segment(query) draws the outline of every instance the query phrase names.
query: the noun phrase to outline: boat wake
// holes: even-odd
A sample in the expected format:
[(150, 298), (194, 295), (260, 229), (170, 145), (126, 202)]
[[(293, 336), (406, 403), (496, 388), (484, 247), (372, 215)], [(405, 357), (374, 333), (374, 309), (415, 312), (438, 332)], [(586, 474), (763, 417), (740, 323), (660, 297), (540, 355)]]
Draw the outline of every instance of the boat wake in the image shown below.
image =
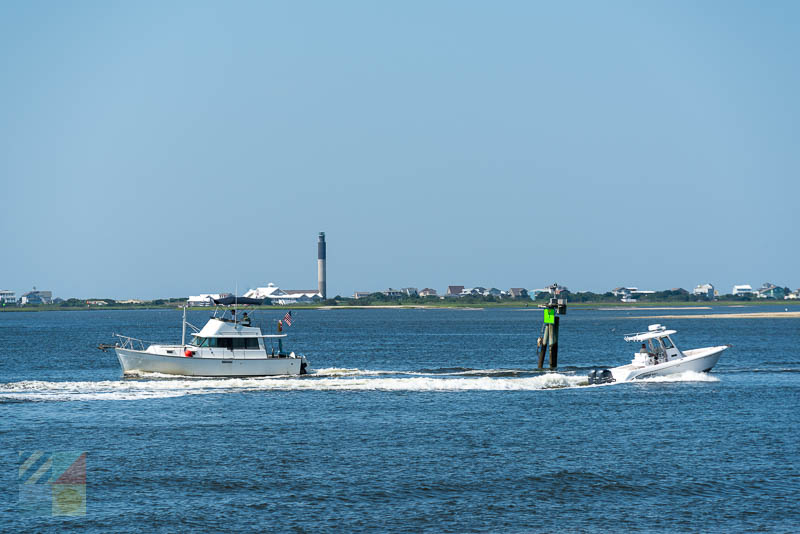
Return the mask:
[(684, 372), (662, 376), (658, 376), (634, 380), (630, 382), (639, 383), (668, 382), (719, 382), (720, 380), (716, 377), (704, 372), (686, 371)]
[(502, 370), (486, 370), (487, 375), (466, 376), (457, 374), (448, 375), (390, 371), (373, 371), (354, 369), (331, 368), (318, 370), (312, 374), (301, 377), (220, 378), (177, 378), (167, 375), (143, 374), (134, 379), (104, 381), (68, 382), (26, 381), (0, 384), (0, 403), (50, 401), (138, 400), (177, 397), (192, 395), (225, 394), (258, 391), (297, 391), (301, 390), (322, 391), (410, 391), (433, 392), (486, 391), (526, 391), (559, 389), (579, 387), (587, 384), (586, 377), (553, 373), (538, 373), (534, 376), (519, 377), (491, 376), (492, 371), (507, 372)]
[(327, 368), (315, 370), (303, 377), (215, 378), (183, 378), (157, 373), (134, 373), (121, 380), (70, 382), (42, 381), (24, 381), (0, 384), (0, 403), (39, 402), (55, 401), (140, 400), (202, 395), (268, 391), (405, 391), (410, 392), (519, 391), (551, 390), (589, 387), (593, 388), (625, 383), (690, 382), (719, 382), (718, 378), (709, 374), (689, 371), (683, 373), (615, 383), (589, 386), (587, 376), (579, 374), (544, 373), (520, 369), (469, 369), (465, 368), (425, 369), (418, 371), (393, 371), (350, 368)]

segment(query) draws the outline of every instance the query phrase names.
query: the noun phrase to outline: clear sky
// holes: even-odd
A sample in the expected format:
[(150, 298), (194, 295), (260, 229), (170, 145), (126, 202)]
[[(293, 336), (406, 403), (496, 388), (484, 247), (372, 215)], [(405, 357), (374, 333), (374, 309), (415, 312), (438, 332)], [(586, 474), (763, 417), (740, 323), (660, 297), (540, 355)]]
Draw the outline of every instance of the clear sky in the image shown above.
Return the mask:
[(536, 288), (557, 281), (575, 290), (605, 291), (620, 284), (655, 290), (711, 282), (726, 293), (734, 283), (800, 285), (798, 234), (800, 147), (800, 2), (669, 1), (659, 2), (192, 2), (1, 2), (0, 9), (0, 290), (50, 289), (58, 297), (157, 297), (240, 290), (272, 281), (284, 288), (316, 288), (316, 241), (319, 230), (328, 235), (328, 288), (331, 295), (406, 286), (444, 288), (449, 284)]

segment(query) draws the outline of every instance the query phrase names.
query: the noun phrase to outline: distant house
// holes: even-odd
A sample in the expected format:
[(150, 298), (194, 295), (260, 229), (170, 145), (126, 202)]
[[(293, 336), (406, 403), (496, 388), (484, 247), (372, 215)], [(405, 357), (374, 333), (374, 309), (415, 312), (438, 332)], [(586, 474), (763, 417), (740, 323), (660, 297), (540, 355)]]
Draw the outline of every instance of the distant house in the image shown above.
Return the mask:
[(503, 295), (502, 291), (496, 288), (494, 288), (484, 289), (483, 294), (484, 296), (495, 297), (499, 298)]
[(656, 292), (652, 290), (640, 290), (636, 287), (618, 287), (612, 290), (612, 294), (615, 296), (620, 297), (621, 302), (637, 302), (637, 296), (642, 295), (653, 294)]
[(104, 300), (87, 300), (86, 302), (87, 306), (102, 306), (109, 305), (107, 304), (109, 303)]
[[(187, 306), (191, 307), (212, 306), (215, 299), (219, 299), (227, 297), (232, 295), (229, 293), (219, 293), (217, 294), (202, 294), (193, 296), (189, 296), (187, 302)], [(132, 303), (142, 303), (140, 301)]]
[(11, 304), (15, 303), (16, 299), (15, 292), (10, 290), (0, 290), (0, 305)]
[(118, 301), (117, 300), (118, 304), (143, 304), (144, 302), (143, 300), (135, 299), (128, 299), (124, 300)]
[(413, 287), (409, 287), (405, 288), (400, 289), (406, 296), (410, 297), (414, 297), (418, 296), (418, 292), (417, 288)]
[(791, 300), (800, 299), (800, 289), (798, 289), (793, 292), (789, 293), (789, 294), (784, 296), (784, 299)]
[(458, 297), (462, 296), (462, 293), (464, 289), (464, 285), (450, 285), (447, 289), (445, 296), (448, 297)]
[(429, 288), (425, 288), (420, 291), (419, 292), (419, 296), (422, 297), (437, 296), (437, 291), (434, 289)]
[(733, 285), (732, 295), (737, 296), (737, 295), (744, 296), (750, 296), (755, 295), (756, 292), (753, 289), (749, 284), (744, 284), (740, 285)]
[(518, 299), (525, 299), (530, 298), (527, 289), (523, 288), (510, 288), (508, 293), (511, 298)]
[(367, 298), (373, 293), (366, 291), (355, 291), (353, 295), (354, 300), (355, 299), (360, 299)]
[(285, 291), (287, 299), (293, 299), (297, 302), (311, 302), (321, 300), (321, 295), (317, 289), (286, 289)]
[(633, 295), (639, 292), (637, 287), (617, 287), (612, 290), (612, 294), (617, 297), (619, 297), (622, 302), (636, 302), (637, 300)]
[(776, 286), (775, 284), (769, 283), (764, 283), (761, 288), (757, 289), (757, 297), (764, 299), (783, 299), (786, 293), (783, 287)]
[(23, 294), (20, 300), (20, 305), (33, 304), (52, 304), (52, 291), (41, 291), (33, 289), (35, 290)]
[(707, 284), (702, 284), (695, 287), (692, 293), (697, 296), (702, 296), (709, 299), (713, 299), (715, 291), (713, 285), (709, 283), (705, 283)]
[(474, 296), (480, 295), (480, 289), (484, 289), (482, 288), (463, 288), (460, 295), (461, 297)]
[(389, 288), (386, 290), (382, 291), (382, 294), (387, 297), (392, 298), (399, 298), (405, 295), (403, 291), (398, 289)]

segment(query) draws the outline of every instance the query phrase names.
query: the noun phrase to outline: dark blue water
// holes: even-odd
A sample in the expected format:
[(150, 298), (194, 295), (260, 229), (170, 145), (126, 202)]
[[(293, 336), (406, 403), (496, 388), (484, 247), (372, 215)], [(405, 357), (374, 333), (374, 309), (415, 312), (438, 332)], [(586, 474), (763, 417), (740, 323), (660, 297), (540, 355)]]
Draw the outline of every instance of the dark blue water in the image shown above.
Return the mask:
[[(748, 531), (789, 532), (799, 530), (800, 454), (800, 319), (641, 319), (642, 315), (685, 313), (672, 311), (572, 311), (562, 319), (559, 374), (535, 373), (535, 344), (542, 313), (519, 310), (336, 310), (298, 312), (290, 332), (291, 349), (306, 354), (317, 373), (304, 378), (217, 379), (122, 378), (116, 356), (93, 348), (117, 332), (149, 340), (180, 341), (180, 311), (0, 313), (0, 431), (3, 495), (0, 523), (3, 531), (175, 532), (186, 531), (518, 532), (551, 531), (717, 532)], [(622, 334), (645, 329), (650, 322), (662, 322), (679, 331), (675, 339), (681, 349), (732, 343), (711, 375), (584, 388), (588, 368), (625, 364), (637, 347), (622, 342)], [(87, 451), (86, 516), (25, 516), (18, 502), (18, 451)], [(208, 313), (192, 312), (189, 321), (202, 326)], [(283, 313), (261, 313), (272, 324)]]

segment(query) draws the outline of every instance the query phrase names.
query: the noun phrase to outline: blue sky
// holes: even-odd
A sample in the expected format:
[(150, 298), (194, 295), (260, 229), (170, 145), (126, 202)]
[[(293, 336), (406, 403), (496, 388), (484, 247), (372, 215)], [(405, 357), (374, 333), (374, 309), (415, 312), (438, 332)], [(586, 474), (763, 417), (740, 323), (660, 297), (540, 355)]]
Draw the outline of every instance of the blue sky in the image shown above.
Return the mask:
[(407, 286), (444, 288), (447, 284), (540, 287), (555, 280), (575, 290), (603, 291), (620, 284), (660, 289), (711, 282), (727, 293), (733, 283), (800, 285), (797, 247), (800, 91), (796, 2), (292, 2), (185, 2), (4, 2), (0, 7), (0, 181), (2, 244), (0, 287), (22, 292), (34, 285), (63, 297), (159, 297), (248, 288), (271, 281), (287, 288), (316, 287), (316, 232), (327, 232), (329, 294)]

